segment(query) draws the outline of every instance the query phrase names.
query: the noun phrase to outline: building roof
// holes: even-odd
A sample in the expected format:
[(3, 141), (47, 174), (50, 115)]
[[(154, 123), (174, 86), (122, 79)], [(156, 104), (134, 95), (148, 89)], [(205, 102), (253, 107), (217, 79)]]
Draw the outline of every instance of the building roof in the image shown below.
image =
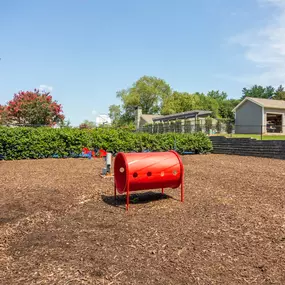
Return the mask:
[(159, 115), (143, 114), (141, 115), (141, 119), (143, 119), (146, 123), (150, 124), (153, 123), (153, 119), (155, 118), (159, 118), (160, 117)]
[(154, 117), (153, 119), (154, 123), (156, 121), (165, 121), (179, 119), (195, 118), (196, 116), (200, 116), (211, 115), (212, 113), (212, 111), (198, 110), (191, 110), (193, 111), (189, 111), (181, 113), (171, 114), (172, 115), (158, 116)]
[(238, 108), (247, 101), (250, 101), (262, 107), (268, 108), (281, 109), (285, 109), (285, 102), (284, 100), (280, 100), (268, 99), (260, 98), (246, 97), (243, 101), (238, 104), (233, 110), (234, 111), (238, 110), (236, 109)]

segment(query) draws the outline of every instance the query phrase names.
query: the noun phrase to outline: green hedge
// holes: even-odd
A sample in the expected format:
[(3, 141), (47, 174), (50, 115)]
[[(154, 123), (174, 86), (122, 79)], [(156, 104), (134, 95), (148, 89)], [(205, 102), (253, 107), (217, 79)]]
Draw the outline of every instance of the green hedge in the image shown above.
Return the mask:
[(174, 148), (181, 153), (184, 151), (194, 151), (198, 153), (204, 153), (212, 150), (212, 145), (208, 137), (201, 133), (191, 134), (175, 134), (171, 133), (163, 134), (158, 134), (136, 133), (121, 129), (101, 128), (89, 130), (87, 129), (82, 129), (65, 128), (61, 129), (43, 128), (30, 128), (20, 127), (14, 128), (4, 127), (0, 127), (0, 153), (6, 160), (23, 159), (34, 159), (52, 157), (56, 156), (61, 157), (70, 157), (75, 156), (81, 153), (83, 147), (96, 148), (103, 148), (111, 152), (116, 153), (120, 151), (128, 152), (133, 151), (142, 151), (146, 150), (157, 151), (166, 151)]

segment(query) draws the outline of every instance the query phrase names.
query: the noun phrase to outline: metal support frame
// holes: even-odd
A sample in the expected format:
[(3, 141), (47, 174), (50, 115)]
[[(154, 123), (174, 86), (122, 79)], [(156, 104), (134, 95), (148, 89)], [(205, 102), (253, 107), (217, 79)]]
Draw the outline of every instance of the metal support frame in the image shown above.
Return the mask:
[[(180, 188), (180, 196), (181, 202), (184, 202), (184, 174), (183, 172), (182, 176)], [(126, 200), (126, 211), (130, 210), (129, 209), (130, 201), (130, 193), (129, 186), (127, 183)], [(116, 187), (115, 181), (114, 183), (114, 199), (116, 202), (117, 198)], [(162, 190), (162, 194), (164, 194), (164, 188), (160, 189)]]
[(127, 212), (129, 209), (129, 203), (130, 197), (129, 184), (127, 184), (127, 192), (126, 207)]
[(183, 173), (182, 171), (181, 185), (181, 202), (184, 202), (184, 169), (182, 169)]
[(116, 183), (114, 181), (114, 196), (115, 202), (117, 197), (116, 194)]

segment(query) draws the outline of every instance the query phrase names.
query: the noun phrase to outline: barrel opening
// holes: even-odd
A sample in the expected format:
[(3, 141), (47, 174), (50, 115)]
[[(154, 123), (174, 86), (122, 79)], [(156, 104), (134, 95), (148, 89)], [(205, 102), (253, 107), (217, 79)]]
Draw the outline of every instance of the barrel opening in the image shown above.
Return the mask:
[(148, 177), (152, 176), (152, 172), (148, 171), (150, 172), (147, 172), (147, 175)]
[(136, 172), (134, 172), (133, 175), (134, 178), (137, 178), (138, 177), (138, 173)]
[(114, 169), (115, 177), (116, 188), (118, 189), (119, 193), (122, 193), (126, 191), (127, 179), (127, 167), (125, 158), (123, 154), (122, 153), (118, 153), (120, 154), (117, 154), (114, 165)]

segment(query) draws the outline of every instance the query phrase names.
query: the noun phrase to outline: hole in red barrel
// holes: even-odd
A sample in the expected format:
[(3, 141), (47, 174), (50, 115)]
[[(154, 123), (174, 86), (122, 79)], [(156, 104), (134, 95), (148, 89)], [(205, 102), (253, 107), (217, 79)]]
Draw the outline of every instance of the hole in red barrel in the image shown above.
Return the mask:
[(153, 174), (151, 172), (147, 172), (147, 176), (149, 177)]
[(114, 166), (115, 181), (117, 190), (122, 193), (122, 192), (126, 191), (127, 174), (126, 171), (127, 168), (125, 160), (123, 154), (120, 153), (116, 155)]
[(138, 177), (138, 173), (136, 171), (134, 174), (133, 172), (133, 177), (136, 178)]

